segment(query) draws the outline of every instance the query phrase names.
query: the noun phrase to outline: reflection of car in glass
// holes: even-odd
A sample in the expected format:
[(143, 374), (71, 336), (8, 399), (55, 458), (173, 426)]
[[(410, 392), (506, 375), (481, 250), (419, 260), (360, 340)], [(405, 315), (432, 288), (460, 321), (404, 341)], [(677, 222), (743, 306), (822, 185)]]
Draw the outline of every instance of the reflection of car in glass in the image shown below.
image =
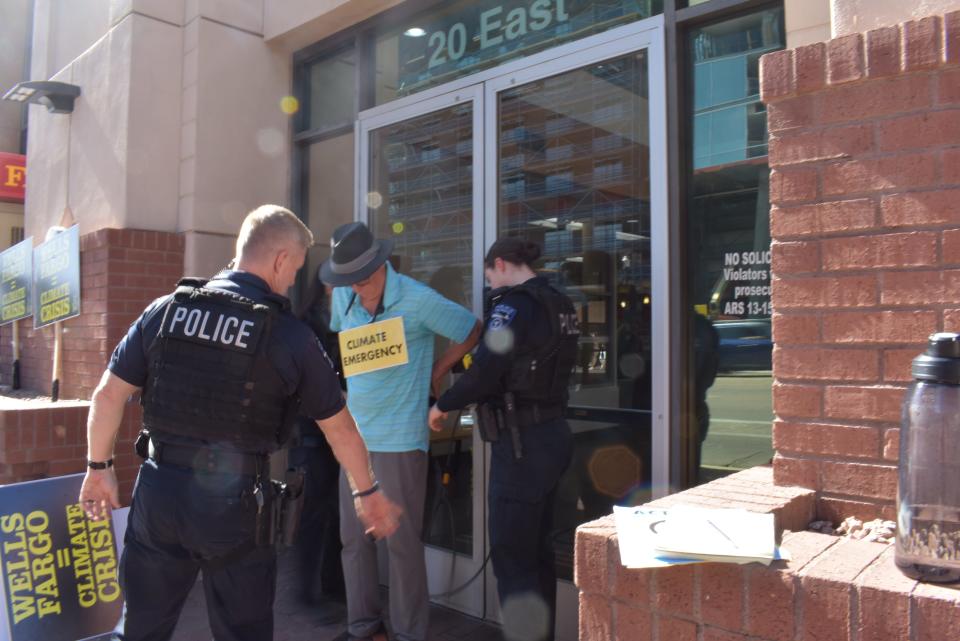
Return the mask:
[(714, 326), (719, 336), (719, 363), (718, 367), (720, 371), (761, 370), (772, 370), (772, 352), (771, 323), (770, 319), (756, 318), (739, 320), (715, 321)]

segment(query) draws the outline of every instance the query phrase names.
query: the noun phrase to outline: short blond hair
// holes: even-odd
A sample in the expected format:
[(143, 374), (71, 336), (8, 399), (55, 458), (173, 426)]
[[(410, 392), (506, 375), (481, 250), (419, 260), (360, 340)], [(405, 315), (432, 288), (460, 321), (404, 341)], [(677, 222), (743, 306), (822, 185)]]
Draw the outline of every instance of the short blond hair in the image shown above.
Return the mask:
[(268, 204), (259, 207), (249, 213), (242, 224), (236, 244), (236, 255), (238, 259), (248, 258), (257, 259), (265, 258), (294, 244), (306, 250), (313, 244), (313, 234), (293, 212), (281, 206)]

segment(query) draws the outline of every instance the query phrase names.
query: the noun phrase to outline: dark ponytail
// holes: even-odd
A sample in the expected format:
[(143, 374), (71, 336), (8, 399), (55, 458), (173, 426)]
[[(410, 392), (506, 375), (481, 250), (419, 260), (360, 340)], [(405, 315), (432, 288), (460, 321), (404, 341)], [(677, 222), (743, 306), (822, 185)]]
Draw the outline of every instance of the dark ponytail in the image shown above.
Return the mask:
[(487, 268), (492, 268), (497, 258), (516, 265), (525, 265), (531, 268), (534, 263), (541, 255), (541, 249), (538, 243), (526, 241), (517, 237), (505, 237), (496, 241), (487, 252), (484, 263)]

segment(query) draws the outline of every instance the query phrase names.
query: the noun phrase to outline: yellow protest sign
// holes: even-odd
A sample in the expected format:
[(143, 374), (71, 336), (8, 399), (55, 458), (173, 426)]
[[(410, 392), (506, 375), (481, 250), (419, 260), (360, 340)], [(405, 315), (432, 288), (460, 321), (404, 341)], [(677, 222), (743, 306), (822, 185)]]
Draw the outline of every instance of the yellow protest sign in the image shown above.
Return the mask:
[(343, 373), (346, 378), (357, 375), (405, 364), (409, 361), (402, 317), (397, 317), (339, 332), (339, 340)]

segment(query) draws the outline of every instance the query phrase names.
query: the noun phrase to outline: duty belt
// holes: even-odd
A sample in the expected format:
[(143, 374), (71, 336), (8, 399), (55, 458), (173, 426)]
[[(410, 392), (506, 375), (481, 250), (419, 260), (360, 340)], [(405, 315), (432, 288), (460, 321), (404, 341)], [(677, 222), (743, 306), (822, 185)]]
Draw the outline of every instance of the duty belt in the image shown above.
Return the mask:
[(166, 443), (149, 438), (149, 458), (161, 465), (172, 465), (207, 472), (259, 476), (267, 471), (268, 459), (266, 455), (251, 454), (226, 450), (219, 448)]
[(517, 412), (518, 423), (522, 426), (527, 425), (534, 425), (563, 417), (564, 411), (562, 407), (558, 405), (539, 405), (535, 404), (527, 405), (523, 405), (518, 403)]

